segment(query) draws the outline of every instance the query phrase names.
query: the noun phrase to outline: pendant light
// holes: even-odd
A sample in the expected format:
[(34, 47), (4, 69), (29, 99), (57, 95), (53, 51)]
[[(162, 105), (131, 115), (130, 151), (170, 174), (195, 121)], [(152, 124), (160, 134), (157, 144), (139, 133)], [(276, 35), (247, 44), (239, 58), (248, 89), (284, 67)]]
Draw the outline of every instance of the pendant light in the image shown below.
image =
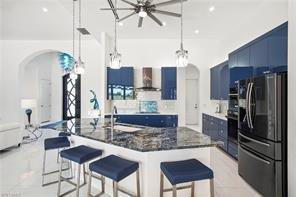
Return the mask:
[[(114, 52), (110, 54), (110, 65), (109, 65), (111, 69), (120, 69), (121, 65), (121, 54), (117, 52), (117, 20), (115, 16), (114, 27)], [(115, 11), (117, 7), (117, 0), (115, 0)]]
[[(72, 28), (73, 36), (72, 34), (73, 41), (72, 45), (73, 49), (72, 53), (74, 54), (72, 54), (74, 61), (75, 59), (75, 1), (73, 0), (73, 30)], [(70, 75), (70, 79), (75, 80), (78, 78), (78, 77), (75, 71), (76, 62), (75, 60), (74, 65), (71, 71), (70, 72), (69, 77)]]
[[(79, 53), (78, 60), (76, 62), (75, 66), (75, 70), (76, 74), (78, 74), (83, 75), (85, 71), (85, 64), (81, 59), (81, 33), (79, 33)], [(81, 28), (81, 0), (79, 0), (79, 28)]]
[(179, 0), (181, 1), (181, 45), (179, 50), (177, 51), (176, 52), (176, 66), (179, 67), (186, 67), (188, 64), (188, 51), (186, 50), (184, 50), (183, 45), (183, 0)]

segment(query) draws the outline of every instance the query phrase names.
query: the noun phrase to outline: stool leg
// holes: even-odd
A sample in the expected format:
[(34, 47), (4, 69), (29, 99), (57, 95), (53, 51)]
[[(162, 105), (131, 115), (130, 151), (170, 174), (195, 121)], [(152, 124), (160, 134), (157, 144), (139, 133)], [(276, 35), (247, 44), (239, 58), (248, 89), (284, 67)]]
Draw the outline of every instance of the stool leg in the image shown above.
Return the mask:
[(44, 184), (44, 178), (45, 174), (44, 176), (45, 172), (45, 168), (46, 156), (46, 151), (44, 151), (43, 163), (42, 174), (42, 187)]
[(214, 197), (214, 179), (210, 179), (210, 193), (211, 197)]
[(162, 172), (160, 172), (160, 197), (163, 197), (163, 193), (164, 181), (164, 176)]
[(118, 197), (118, 182), (114, 181), (113, 182), (113, 197)]
[(105, 191), (105, 177), (103, 176), (101, 176), (101, 183), (102, 193), (106, 192)]
[(59, 163), (59, 154), (60, 152), (58, 148), (57, 153), (57, 163)]
[(89, 171), (89, 175), (88, 188), (87, 197), (90, 197), (91, 195), (91, 187), (92, 175), (92, 171)]
[(177, 190), (176, 185), (173, 185), (173, 197), (177, 197)]
[(137, 197), (140, 197), (140, 182), (139, 173), (139, 169), (137, 169), (136, 174), (137, 188)]
[(79, 163), (78, 165), (78, 171), (77, 180), (76, 193), (76, 197), (79, 197), (79, 193), (80, 181), (81, 165)]
[(84, 181), (83, 184), (86, 184), (86, 175), (85, 164), (83, 164), (83, 177)]
[(194, 197), (195, 189), (195, 182), (193, 180), (191, 187), (191, 197)]
[(59, 172), (58, 185), (57, 197), (58, 196), (60, 196), (61, 184), (62, 169), (63, 161), (62, 163), (63, 159), (62, 157), (61, 159)]

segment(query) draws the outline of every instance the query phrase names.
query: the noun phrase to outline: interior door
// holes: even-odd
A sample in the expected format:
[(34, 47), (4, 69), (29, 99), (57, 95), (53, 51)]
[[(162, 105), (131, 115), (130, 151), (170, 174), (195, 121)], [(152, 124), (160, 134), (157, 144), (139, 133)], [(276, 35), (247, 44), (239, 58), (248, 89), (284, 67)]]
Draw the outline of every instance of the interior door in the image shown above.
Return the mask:
[(51, 119), (51, 82), (48, 80), (42, 79), (40, 80), (39, 91), (39, 121), (40, 123), (50, 121)]
[(198, 80), (196, 79), (186, 79), (186, 124), (190, 125), (194, 125), (199, 123), (198, 120), (199, 120), (198, 116), (199, 112), (198, 103)]

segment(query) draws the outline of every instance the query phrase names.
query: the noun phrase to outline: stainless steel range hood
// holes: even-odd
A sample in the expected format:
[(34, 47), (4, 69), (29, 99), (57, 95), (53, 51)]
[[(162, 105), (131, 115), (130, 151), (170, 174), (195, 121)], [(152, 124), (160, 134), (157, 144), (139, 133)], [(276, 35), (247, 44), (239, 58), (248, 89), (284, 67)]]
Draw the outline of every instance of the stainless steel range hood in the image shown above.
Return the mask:
[(135, 91), (160, 91), (160, 88), (156, 88), (152, 86), (152, 68), (150, 67), (144, 67), (142, 71), (142, 78), (143, 86), (135, 89), (137, 90)]

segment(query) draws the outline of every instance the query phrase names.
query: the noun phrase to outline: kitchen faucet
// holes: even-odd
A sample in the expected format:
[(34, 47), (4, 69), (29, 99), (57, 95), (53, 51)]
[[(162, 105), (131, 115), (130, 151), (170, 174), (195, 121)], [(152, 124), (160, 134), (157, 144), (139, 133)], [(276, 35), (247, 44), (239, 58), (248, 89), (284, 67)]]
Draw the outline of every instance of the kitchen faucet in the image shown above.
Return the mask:
[(117, 114), (117, 107), (114, 105), (111, 111), (111, 127), (113, 130), (114, 126), (114, 114)]

